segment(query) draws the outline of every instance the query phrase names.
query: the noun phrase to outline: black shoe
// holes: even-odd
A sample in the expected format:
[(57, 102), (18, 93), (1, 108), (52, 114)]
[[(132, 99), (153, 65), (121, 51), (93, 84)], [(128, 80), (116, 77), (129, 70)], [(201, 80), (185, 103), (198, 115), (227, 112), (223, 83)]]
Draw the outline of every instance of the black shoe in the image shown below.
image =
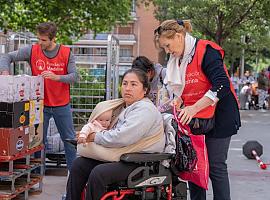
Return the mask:
[(77, 140), (75, 139), (65, 139), (64, 141), (69, 143), (76, 147), (77, 145)]

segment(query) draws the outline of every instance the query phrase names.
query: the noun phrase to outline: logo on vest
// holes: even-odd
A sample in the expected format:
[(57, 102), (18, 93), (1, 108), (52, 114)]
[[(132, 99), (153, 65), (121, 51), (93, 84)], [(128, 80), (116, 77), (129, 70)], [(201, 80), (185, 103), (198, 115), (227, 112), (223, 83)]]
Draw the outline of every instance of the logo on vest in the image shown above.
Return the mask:
[(41, 71), (45, 69), (45, 62), (42, 60), (40, 59), (36, 61), (36, 65), (37, 69)]
[(187, 73), (186, 76), (186, 82), (185, 83), (186, 85), (191, 84), (198, 83), (199, 82), (198, 77), (200, 76), (200, 72), (189, 72), (191, 73)]
[(47, 67), (47, 70), (56, 72), (63, 71), (64, 71), (64, 68), (63, 68), (65, 65), (65, 63), (61, 62), (51, 62), (47, 61), (46, 63)]

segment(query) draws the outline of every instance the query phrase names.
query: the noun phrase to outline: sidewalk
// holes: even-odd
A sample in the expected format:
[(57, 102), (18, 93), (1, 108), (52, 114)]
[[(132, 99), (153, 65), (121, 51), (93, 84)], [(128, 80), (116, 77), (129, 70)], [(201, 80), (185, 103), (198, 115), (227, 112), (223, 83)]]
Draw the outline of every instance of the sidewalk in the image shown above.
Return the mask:
[[(262, 112), (251, 110), (253, 111), (241, 111), (242, 126), (238, 134), (232, 137), (228, 158), (228, 167), (231, 185), (231, 200), (266, 200), (270, 195), (270, 165), (267, 170), (261, 170), (258, 166), (256, 160), (248, 160), (242, 153), (242, 145), (249, 140), (256, 140), (263, 145), (264, 154), (260, 158), (266, 163), (270, 163), (270, 111)], [(48, 169), (44, 178), (43, 192), (38, 195), (30, 195), (28, 200), (61, 200), (61, 196), (65, 193), (66, 179), (67, 170), (59, 168), (61, 169)], [(212, 194), (211, 181), (209, 187), (209, 191), (207, 191), (207, 200), (213, 199)]]
[(43, 183), (43, 188), (42, 193), (29, 193), (29, 200), (61, 200), (62, 195), (65, 194), (65, 190), (67, 178), (67, 169), (65, 168), (47, 168), (46, 171), (46, 175), (44, 176)]

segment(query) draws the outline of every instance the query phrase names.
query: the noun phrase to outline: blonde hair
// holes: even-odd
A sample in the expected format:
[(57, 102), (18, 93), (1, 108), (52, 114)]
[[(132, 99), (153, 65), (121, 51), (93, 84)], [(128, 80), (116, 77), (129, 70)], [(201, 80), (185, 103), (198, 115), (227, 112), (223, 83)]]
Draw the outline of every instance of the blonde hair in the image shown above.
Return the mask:
[(177, 33), (181, 33), (185, 35), (187, 33), (185, 32), (191, 33), (192, 31), (192, 26), (190, 20), (165, 20), (167, 21), (163, 21), (157, 29), (155, 29), (154, 36), (154, 41), (156, 48), (160, 48), (159, 45), (159, 39), (160, 37), (164, 37), (170, 39), (172, 39), (175, 35)]

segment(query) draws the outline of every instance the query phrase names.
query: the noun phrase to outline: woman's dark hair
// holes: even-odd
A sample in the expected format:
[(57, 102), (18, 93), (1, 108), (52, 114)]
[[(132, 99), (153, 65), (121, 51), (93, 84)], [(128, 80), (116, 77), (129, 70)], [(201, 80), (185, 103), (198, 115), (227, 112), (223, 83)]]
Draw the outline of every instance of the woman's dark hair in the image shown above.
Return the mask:
[(133, 68), (137, 68), (142, 70), (147, 73), (147, 72), (155, 70), (153, 62), (150, 61), (147, 57), (143, 56), (139, 56), (137, 57), (133, 60), (132, 67)]
[(132, 73), (136, 74), (136, 75), (141, 83), (142, 83), (143, 87), (146, 91), (145, 97), (146, 96), (149, 94), (150, 90), (150, 86), (148, 78), (146, 73), (140, 69), (136, 68), (132, 68), (128, 70), (124, 73), (122, 80), (122, 83), (126, 75)]

